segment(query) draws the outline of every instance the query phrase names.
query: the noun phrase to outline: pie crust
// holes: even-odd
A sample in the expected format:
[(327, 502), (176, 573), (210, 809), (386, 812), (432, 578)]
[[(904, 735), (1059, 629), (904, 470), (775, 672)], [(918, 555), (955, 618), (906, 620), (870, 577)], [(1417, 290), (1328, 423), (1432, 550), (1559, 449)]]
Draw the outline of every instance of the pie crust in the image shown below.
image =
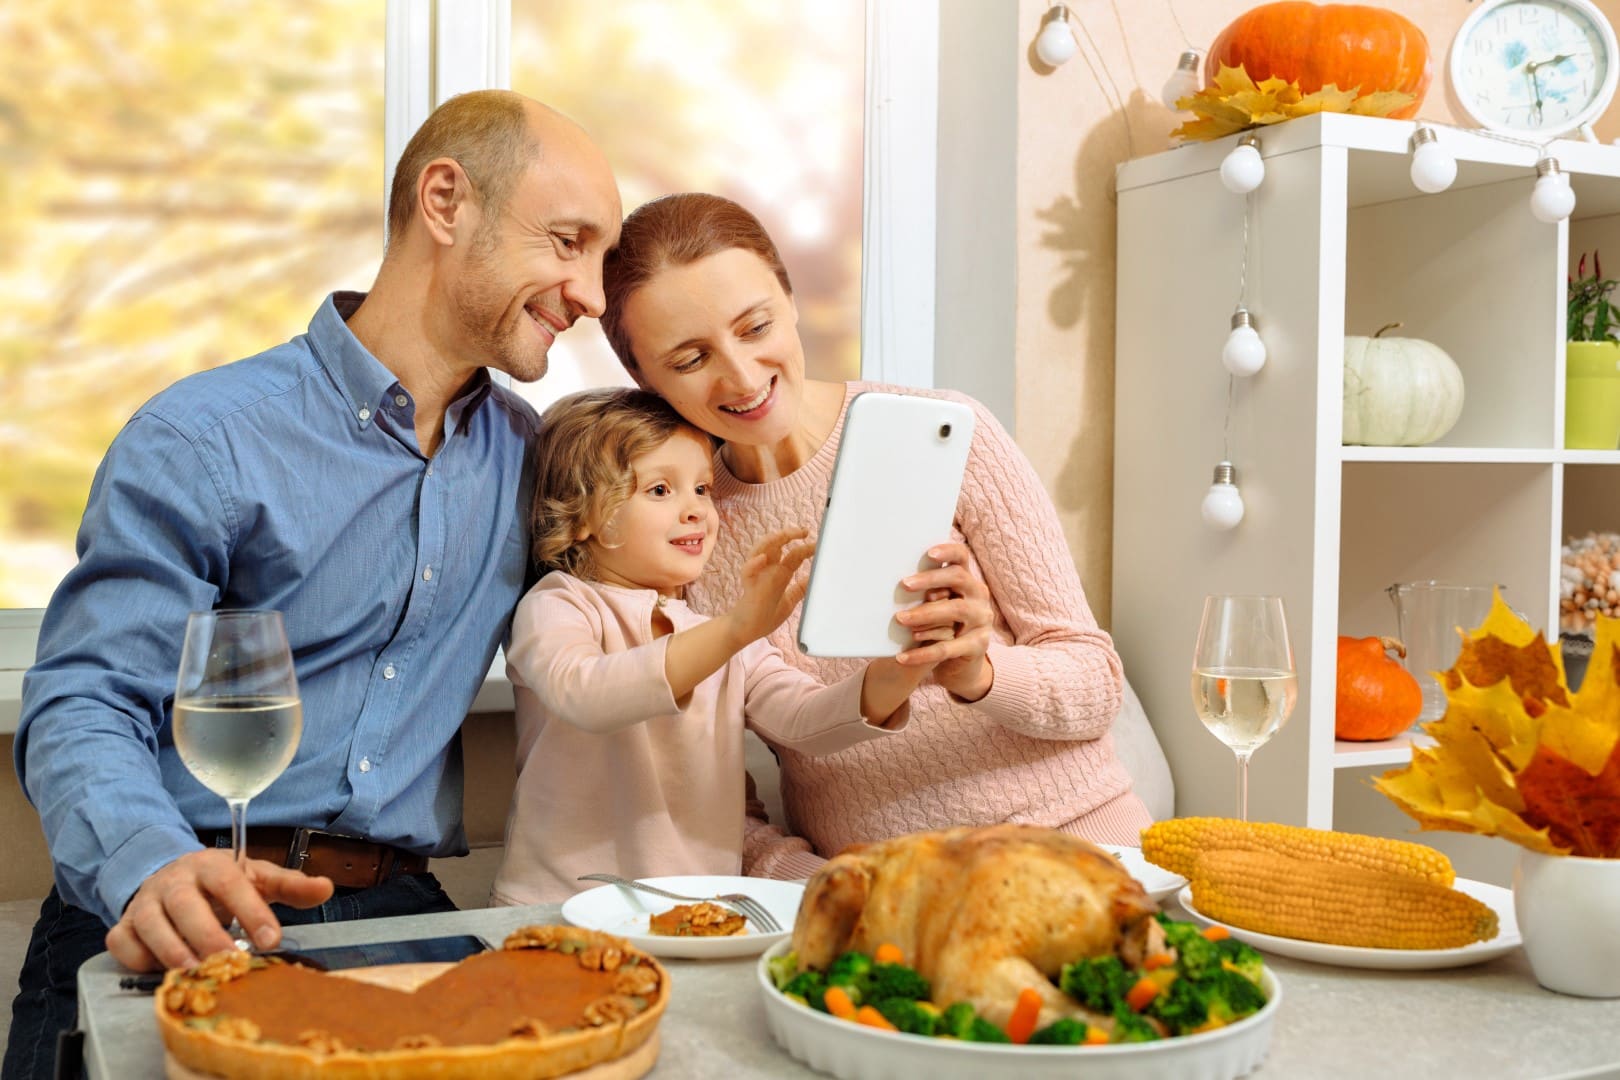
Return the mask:
[(405, 990), (384, 985), (389, 967), (362, 970), (362, 981), (232, 952), (215, 953), (194, 968), (170, 970), (154, 999), (158, 1026), (171, 1061), (195, 1073), (263, 1080), (410, 1080), (430, 1076), (439, 1080), (544, 1080), (635, 1055), (653, 1038), (669, 997), (669, 974), (656, 960), (612, 935), (570, 926), (529, 926), (512, 933), (498, 951), (478, 954), (454, 965), (399, 965), (398, 970), (430, 968), (435, 976), (413, 986), (422, 973), (398, 980)]

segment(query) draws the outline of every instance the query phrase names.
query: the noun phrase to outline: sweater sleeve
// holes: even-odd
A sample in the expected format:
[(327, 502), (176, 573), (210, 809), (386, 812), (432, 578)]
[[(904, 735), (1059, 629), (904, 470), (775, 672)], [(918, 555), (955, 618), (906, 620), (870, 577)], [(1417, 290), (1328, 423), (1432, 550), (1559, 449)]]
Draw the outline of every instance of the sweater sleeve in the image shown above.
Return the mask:
[(533, 689), (549, 714), (590, 733), (605, 734), (651, 719), (681, 712), (664, 673), (669, 636), (622, 651), (608, 652), (603, 648), (604, 612), (590, 604), (585, 596), (568, 589), (549, 588), (544, 580), (520, 601), (512, 620), (511, 643), (506, 652), (509, 676), (514, 683)]
[(750, 644), (743, 655), (746, 674), (745, 719), (748, 726), (771, 742), (814, 756), (831, 754), (869, 739), (897, 733), (910, 721), (909, 701), (877, 725), (862, 718), (860, 708), (865, 669), (827, 687), (813, 676), (789, 665), (775, 646), (763, 639)]
[(742, 861), (743, 873), (748, 876), (772, 878), (782, 880), (795, 880), (809, 877), (827, 860), (815, 854), (808, 840), (790, 834), (783, 828), (770, 823), (762, 801), (758, 798), (754, 778), (749, 774), (746, 778), (746, 814)]
[(993, 415), (974, 401), (976, 427), (958, 508), (958, 522), (998, 612), (1013, 638), (1012, 645), (993, 642), (987, 652), (993, 668), (992, 689), (972, 707), (1018, 734), (1041, 739), (1090, 740), (1106, 734), (1119, 712), (1123, 695), (1122, 665), (1108, 634), (1099, 628), (1087, 602), (1055, 510), (1030, 462)]

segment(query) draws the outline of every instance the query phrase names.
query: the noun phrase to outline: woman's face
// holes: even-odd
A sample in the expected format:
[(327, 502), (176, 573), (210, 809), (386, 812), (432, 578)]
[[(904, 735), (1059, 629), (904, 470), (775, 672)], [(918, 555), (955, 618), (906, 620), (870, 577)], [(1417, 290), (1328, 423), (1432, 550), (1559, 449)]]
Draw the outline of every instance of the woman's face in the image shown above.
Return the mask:
[(797, 327), (797, 308), (766, 263), (750, 251), (733, 248), (713, 254), (687, 265), (662, 269), (625, 301), (622, 318), (644, 387), (662, 396), (690, 423), (729, 443), (769, 447), (791, 436), (796, 429), (803, 394), (804, 360)]

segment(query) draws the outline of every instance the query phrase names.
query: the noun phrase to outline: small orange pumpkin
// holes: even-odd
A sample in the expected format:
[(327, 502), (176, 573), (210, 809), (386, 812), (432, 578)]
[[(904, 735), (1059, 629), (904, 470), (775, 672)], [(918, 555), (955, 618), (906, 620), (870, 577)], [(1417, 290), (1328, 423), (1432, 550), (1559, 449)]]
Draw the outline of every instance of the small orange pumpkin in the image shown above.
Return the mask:
[(1396, 639), (1385, 637), (1355, 638), (1340, 635), (1337, 645), (1336, 710), (1336, 737), (1343, 740), (1372, 741), (1388, 739), (1408, 729), (1422, 710), (1422, 693), (1418, 682), (1406, 669), (1387, 654), (1392, 650), (1404, 658), (1404, 645)]
[(1284, 0), (1253, 8), (1236, 18), (1216, 39), (1206, 59), (1206, 85), (1212, 85), (1222, 66), (1243, 67), (1256, 83), (1273, 76), (1298, 84), (1302, 93), (1310, 94), (1330, 83), (1345, 91), (1358, 88), (1362, 96), (1386, 90), (1414, 94), (1414, 101), (1388, 115), (1397, 119), (1416, 116), (1433, 74), (1428, 40), (1420, 28), (1406, 17), (1382, 7), (1354, 4), (1317, 4), (1299, 0)]

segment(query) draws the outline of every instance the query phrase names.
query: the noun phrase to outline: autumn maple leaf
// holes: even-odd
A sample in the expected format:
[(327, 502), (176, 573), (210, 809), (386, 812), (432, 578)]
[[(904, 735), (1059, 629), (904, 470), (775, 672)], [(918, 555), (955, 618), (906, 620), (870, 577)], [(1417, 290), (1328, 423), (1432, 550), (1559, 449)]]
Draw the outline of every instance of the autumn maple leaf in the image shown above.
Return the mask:
[(1560, 652), (1508, 608), (1498, 594), (1483, 625), (1464, 636), (1461, 654), (1451, 670), (1439, 673), (1448, 701), (1446, 714), (1423, 729), (1437, 741), (1432, 748), (1414, 747), (1412, 764), (1375, 780), (1375, 785), (1427, 829), (1466, 831), (1503, 837), (1538, 852), (1620, 858), (1620, 620), (1599, 618), (1593, 657), (1579, 693), (1567, 690)]
[(1271, 76), (1257, 84), (1242, 65), (1234, 68), (1222, 64), (1211, 85), (1176, 101), (1176, 108), (1194, 113), (1196, 118), (1183, 123), (1171, 135), (1194, 141), (1210, 140), (1252, 128), (1320, 112), (1337, 112), (1384, 117), (1411, 103), (1415, 96), (1394, 90), (1362, 94), (1359, 86), (1345, 91), (1330, 83), (1311, 93), (1303, 93), (1298, 82)]

